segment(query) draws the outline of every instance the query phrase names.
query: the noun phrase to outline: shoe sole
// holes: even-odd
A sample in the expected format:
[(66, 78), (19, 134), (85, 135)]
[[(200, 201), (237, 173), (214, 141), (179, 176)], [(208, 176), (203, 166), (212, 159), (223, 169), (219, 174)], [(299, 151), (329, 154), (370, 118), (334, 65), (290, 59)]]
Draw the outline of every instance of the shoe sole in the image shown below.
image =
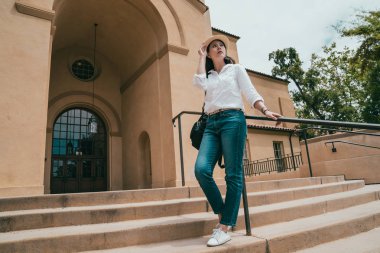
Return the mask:
[(230, 237), (229, 239), (222, 243), (217, 245), (211, 245), (207, 244), (208, 247), (215, 247), (220, 246), (230, 241), (231, 239)]

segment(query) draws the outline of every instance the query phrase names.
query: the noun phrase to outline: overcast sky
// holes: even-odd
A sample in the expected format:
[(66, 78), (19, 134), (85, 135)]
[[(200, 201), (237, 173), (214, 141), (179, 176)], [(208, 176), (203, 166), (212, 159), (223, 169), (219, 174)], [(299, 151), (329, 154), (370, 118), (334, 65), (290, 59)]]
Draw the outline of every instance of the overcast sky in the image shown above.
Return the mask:
[(237, 43), (240, 63), (246, 67), (263, 73), (270, 74), (273, 64), (268, 59), (269, 53), (278, 49), (283, 49), (288, 47), (292, 47), (296, 48), (305, 67), (309, 64), (310, 57), (312, 53), (320, 53), (322, 46), (331, 44), (332, 41), (336, 41), (341, 49), (344, 45), (354, 48), (358, 43), (351, 39), (340, 39), (333, 26), (342, 22), (348, 25), (350, 21), (354, 20), (356, 14), (363, 10), (380, 10), (380, 0), (237, 0), (233, 1), (229, 0), (206, 0), (205, 2), (209, 9), (211, 17), (211, 25), (240, 37), (240, 39)]

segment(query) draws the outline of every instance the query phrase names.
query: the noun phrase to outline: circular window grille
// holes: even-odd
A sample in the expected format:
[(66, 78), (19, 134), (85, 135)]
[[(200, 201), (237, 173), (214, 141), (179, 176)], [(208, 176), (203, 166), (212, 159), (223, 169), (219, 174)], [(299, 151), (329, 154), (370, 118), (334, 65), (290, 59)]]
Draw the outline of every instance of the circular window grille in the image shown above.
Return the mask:
[(84, 59), (75, 60), (71, 67), (73, 75), (79, 79), (85, 81), (92, 80), (90, 79), (94, 78), (95, 70), (94, 66), (88, 61)]

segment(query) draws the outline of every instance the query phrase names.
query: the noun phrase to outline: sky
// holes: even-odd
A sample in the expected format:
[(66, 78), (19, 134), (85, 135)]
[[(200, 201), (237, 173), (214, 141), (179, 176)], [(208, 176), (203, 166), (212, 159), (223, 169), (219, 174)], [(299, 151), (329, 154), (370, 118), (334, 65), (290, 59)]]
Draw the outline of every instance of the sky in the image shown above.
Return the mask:
[(274, 65), (268, 58), (269, 53), (278, 49), (292, 47), (296, 49), (304, 63), (303, 67), (307, 68), (310, 64), (311, 53), (322, 55), (322, 47), (336, 41), (339, 49), (347, 46), (354, 49), (360, 42), (356, 39), (346, 38), (342, 39), (333, 27), (340, 24), (348, 26), (362, 10), (380, 10), (380, 0), (234, 0), (205, 0), (205, 4), (209, 7), (212, 27), (220, 29), (240, 37), (237, 43), (240, 63), (247, 68), (271, 75), (271, 70)]

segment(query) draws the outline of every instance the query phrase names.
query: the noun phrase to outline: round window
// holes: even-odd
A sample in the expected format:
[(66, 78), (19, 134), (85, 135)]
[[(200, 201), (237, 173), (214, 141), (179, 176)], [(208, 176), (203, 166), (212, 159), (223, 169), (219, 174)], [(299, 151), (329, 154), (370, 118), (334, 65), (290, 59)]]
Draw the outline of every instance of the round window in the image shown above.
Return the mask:
[(71, 67), (71, 70), (74, 76), (79, 79), (83, 81), (88, 81), (93, 79), (95, 74), (95, 69), (92, 63), (85, 59), (80, 59), (75, 61), (74, 61)]

